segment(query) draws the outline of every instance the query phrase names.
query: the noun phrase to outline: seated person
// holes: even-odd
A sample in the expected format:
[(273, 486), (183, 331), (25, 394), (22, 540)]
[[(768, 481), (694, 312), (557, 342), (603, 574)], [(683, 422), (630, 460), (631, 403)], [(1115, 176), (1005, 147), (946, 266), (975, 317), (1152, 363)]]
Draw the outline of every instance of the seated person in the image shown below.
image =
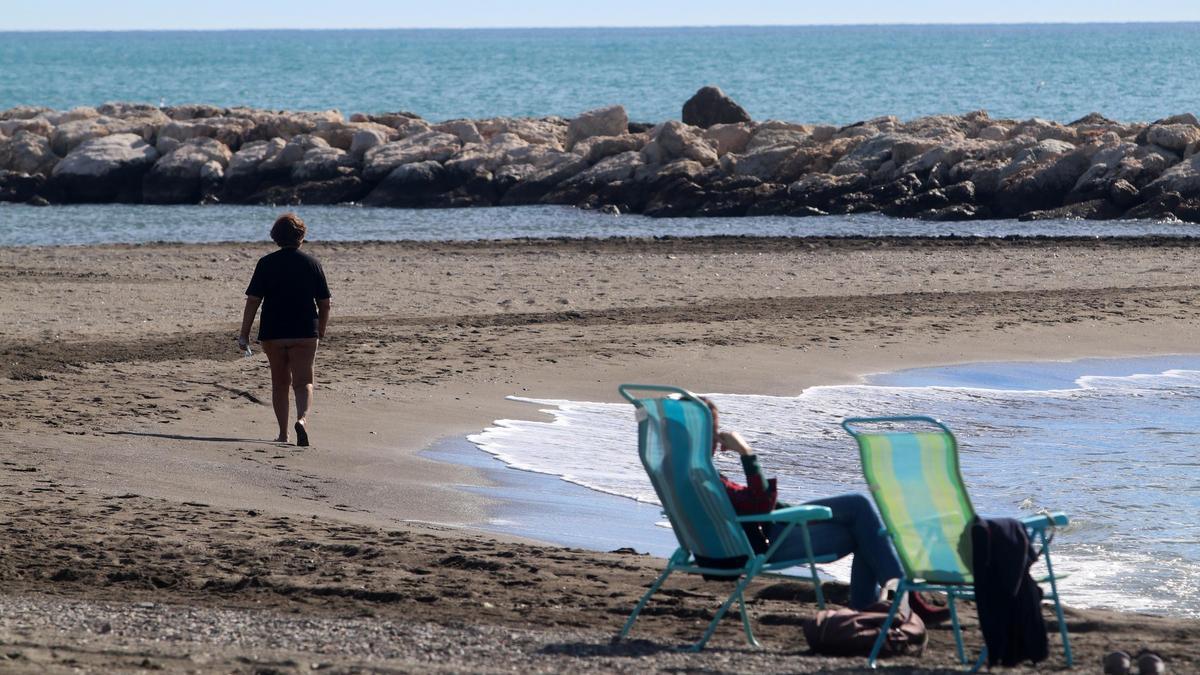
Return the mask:
[[(850, 608), (862, 610), (879, 600), (881, 587), (902, 576), (901, 564), (872, 503), (862, 494), (846, 494), (804, 502), (810, 505), (826, 506), (833, 512), (830, 520), (812, 522), (808, 524), (814, 556), (834, 555), (840, 558), (853, 554), (850, 584)], [(731, 451), (740, 455), (747, 485), (740, 485), (721, 474), (721, 479), (735, 511), (740, 515), (760, 514), (789, 505), (776, 500), (775, 479), (768, 481), (763, 474), (755, 452), (736, 431), (723, 431), (719, 429), (717, 408), (711, 400), (702, 398), (711, 410), (714, 430), (713, 451)], [(909, 605), (928, 625), (948, 619), (949, 610), (930, 605), (916, 593), (910, 593)], [(772, 556), (772, 561), (803, 559), (806, 555), (803, 537), (792, 531)], [(772, 541), (783, 532), (786, 522), (764, 523), (763, 534), (768, 541)]]

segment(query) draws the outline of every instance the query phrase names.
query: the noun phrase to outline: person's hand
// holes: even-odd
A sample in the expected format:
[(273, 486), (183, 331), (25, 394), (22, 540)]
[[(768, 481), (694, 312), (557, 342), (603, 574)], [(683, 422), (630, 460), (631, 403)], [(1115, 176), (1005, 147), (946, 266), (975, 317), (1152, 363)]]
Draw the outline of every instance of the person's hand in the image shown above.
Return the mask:
[(719, 445), (724, 449), (735, 452), (743, 456), (753, 455), (754, 451), (742, 437), (735, 431), (720, 431), (718, 434)]
[(240, 352), (247, 352), (249, 349), (249, 342), (247, 337), (240, 335), (237, 338), (237, 342)]

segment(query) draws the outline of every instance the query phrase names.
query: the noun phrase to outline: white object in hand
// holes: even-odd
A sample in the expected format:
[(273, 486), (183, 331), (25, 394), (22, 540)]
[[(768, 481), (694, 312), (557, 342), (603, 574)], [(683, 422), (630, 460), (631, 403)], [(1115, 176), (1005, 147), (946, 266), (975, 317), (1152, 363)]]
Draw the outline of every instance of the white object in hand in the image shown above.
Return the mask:
[(238, 344), (239, 348), (243, 350), (243, 354), (246, 358), (252, 356), (252, 351), (247, 340), (246, 340), (239, 335), (237, 339)]

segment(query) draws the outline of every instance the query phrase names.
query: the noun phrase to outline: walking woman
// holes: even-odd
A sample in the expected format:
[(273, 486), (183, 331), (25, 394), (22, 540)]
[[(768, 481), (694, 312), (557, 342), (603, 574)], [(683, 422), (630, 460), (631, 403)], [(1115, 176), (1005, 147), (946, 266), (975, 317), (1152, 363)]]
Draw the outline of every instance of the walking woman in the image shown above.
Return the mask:
[(297, 418), (294, 426), (297, 446), (308, 446), (307, 419), (313, 393), (314, 365), (319, 339), (324, 337), (330, 314), (330, 293), (322, 267), (316, 259), (300, 251), (305, 239), (306, 226), (297, 215), (288, 212), (276, 220), (269, 234), (280, 249), (259, 259), (248, 287), (238, 345), (244, 351), (248, 349), (250, 330), (261, 303), (262, 309), (258, 338), (269, 361), (272, 383), (272, 403), (279, 427), (278, 442), (288, 442), (289, 388), (295, 391)]

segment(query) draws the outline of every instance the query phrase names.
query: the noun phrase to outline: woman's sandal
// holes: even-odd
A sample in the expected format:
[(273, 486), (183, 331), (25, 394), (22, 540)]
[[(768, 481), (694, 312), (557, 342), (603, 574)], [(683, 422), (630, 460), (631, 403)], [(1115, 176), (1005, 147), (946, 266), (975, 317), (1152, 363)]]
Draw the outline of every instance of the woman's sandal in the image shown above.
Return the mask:
[(296, 445), (300, 447), (305, 447), (309, 446), (309, 440), (305, 425), (300, 422), (296, 422), (294, 426), (297, 436)]

